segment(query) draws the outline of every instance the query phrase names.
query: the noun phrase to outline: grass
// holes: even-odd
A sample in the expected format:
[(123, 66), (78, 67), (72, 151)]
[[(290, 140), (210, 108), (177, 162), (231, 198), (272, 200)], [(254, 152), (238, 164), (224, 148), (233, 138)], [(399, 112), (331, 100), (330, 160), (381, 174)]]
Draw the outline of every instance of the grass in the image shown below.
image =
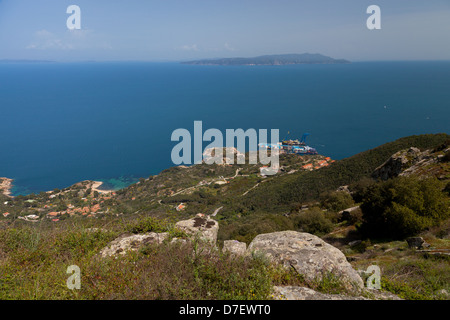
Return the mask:
[[(236, 257), (203, 247), (199, 242), (151, 244), (117, 258), (98, 258), (98, 252), (122, 233), (165, 232), (178, 236), (170, 220), (161, 220), (144, 216), (128, 220), (96, 221), (83, 219), (50, 223), (31, 224), (19, 221), (0, 229), (0, 299), (84, 299), (88, 300), (103, 299), (196, 299), (236, 299), (253, 300), (270, 299), (272, 286), (304, 286), (326, 294), (349, 294), (338, 278), (330, 274), (323, 276), (320, 281), (306, 282), (303, 277), (293, 270), (271, 263), (263, 256), (256, 255), (251, 258)], [(437, 292), (443, 289), (450, 291), (450, 266), (448, 258), (421, 254), (407, 248), (404, 242), (379, 243), (376, 250), (371, 246), (365, 248), (373, 254), (361, 253), (365, 257), (357, 262), (355, 268), (365, 270), (369, 264), (377, 264), (381, 269), (383, 290), (389, 291), (407, 300), (449, 299)], [(65, 284), (69, 276), (67, 269), (72, 264), (81, 268), (81, 290), (69, 290)], [(435, 239), (434, 244), (448, 245), (448, 240)], [(397, 249), (384, 253), (385, 249)]]
[[(273, 285), (290, 284), (300, 284), (301, 280), (295, 273), (270, 263), (262, 257), (248, 258), (231, 256), (215, 250), (206, 250), (197, 242), (152, 244), (117, 258), (98, 258), (99, 251), (119, 235), (126, 232), (171, 231), (170, 223), (158, 221), (147, 218), (120, 223), (106, 223), (94, 225), (85, 219), (75, 222), (63, 221), (57, 224), (27, 224), (19, 222), (0, 230), (0, 299), (24, 299), (28, 300), (41, 299), (157, 299), (198, 299), (268, 299)], [(66, 280), (72, 275), (67, 273), (67, 268), (72, 265), (78, 266), (81, 271), (81, 290), (71, 290), (66, 287)]]
[[(405, 244), (397, 241), (380, 245), (381, 249), (378, 251), (371, 250), (370, 254), (364, 253), (367, 257), (360, 260), (353, 266), (358, 269), (366, 269), (369, 265), (374, 264), (379, 266), (381, 270), (381, 286), (383, 290), (393, 293), (406, 300), (434, 300), (449, 299), (449, 297), (439, 293), (442, 289), (450, 293), (450, 257), (446, 256), (435, 256), (418, 252), (413, 249), (405, 248)], [(384, 254), (385, 250), (396, 248), (397, 248)]]
[(443, 289), (450, 292), (450, 259), (447, 257), (437, 257), (422, 255), (424, 256), (411, 257), (383, 266), (382, 288), (398, 295), (402, 298), (410, 300), (427, 300), (448, 298), (439, 294), (439, 291)]
[[(19, 221), (0, 229), (0, 299), (56, 299), (60, 300), (71, 299), (93, 300), (100, 299), (162, 299), (193, 300), (232, 299), (254, 300), (271, 299), (272, 286), (304, 286), (326, 294), (350, 294), (338, 278), (330, 274), (323, 276), (320, 281), (307, 281), (292, 269), (288, 270), (279, 265), (271, 263), (264, 256), (236, 257), (203, 246), (199, 242), (151, 244), (117, 258), (98, 258), (98, 252), (119, 235), (128, 232), (175, 232), (171, 222), (147, 217), (136, 219), (93, 222), (85, 219), (56, 223), (29, 224)], [(448, 257), (438, 257), (424, 254), (407, 248), (404, 242), (377, 243), (377, 250), (372, 245), (366, 248), (372, 254), (361, 253), (362, 259), (356, 263), (355, 268), (364, 270), (373, 263), (381, 267), (382, 289), (409, 300), (449, 299), (439, 292), (443, 289), (450, 292), (450, 266)], [(73, 264), (79, 266), (81, 271), (81, 290), (69, 290), (65, 283), (70, 276), (66, 269)], [(448, 240), (436, 239), (434, 244), (448, 245)], [(399, 248), (385, 253), (386, 249)]]

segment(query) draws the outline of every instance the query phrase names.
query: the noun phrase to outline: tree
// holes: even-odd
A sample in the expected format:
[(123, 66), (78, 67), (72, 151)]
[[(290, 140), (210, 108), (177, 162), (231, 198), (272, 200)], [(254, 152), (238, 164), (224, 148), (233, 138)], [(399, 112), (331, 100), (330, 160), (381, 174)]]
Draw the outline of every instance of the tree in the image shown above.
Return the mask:
[(320, 208), (314, 207), (305, 212), (301, 213), (296, 217), (294, 219), (297, 228), (304, 232), (311, 233), (317, 235), (325, 234), (330, 232), (333, 228), (333, 223), (328, 219), (326, 217), (323, 211)]
[(336, 212), (346, 209), (355, 205), (355, 204), (352, 197), (349, 193), (342, 191), (334, 191), (336, 192), (331, 192), (326, 195), (322, 201), (321, 204), (325, 209)]
[(361, 208), (363, 215), (363, 222), (360, 229), (364, 236), (373, 237), (402, 238), (417, 234), (430, 227), (437, 225), (443, 220), (450, 216), (449, 207), (449, 199), (442, 191), (441, 183), (435, 178), (420, 179), (414, 176), (408, 177), (402, 176), (375, 184), (369, 187), (363, 196), (363, 201)]

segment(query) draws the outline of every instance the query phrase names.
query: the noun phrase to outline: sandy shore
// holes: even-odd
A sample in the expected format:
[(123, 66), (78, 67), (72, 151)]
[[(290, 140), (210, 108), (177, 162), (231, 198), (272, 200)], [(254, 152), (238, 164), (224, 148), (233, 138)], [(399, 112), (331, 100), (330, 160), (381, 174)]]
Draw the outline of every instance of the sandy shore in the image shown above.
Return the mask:
[(100, 193), (111, 193), (116, 191), (114, 190), (105, 190), (97, 189), (104, 183), (100, 181), (92, 181), (92, 183), (91, 187), (93, 191), (96, 191)]
[(13, 180), (8, 178), (2, 177), (0, 177), (0, 193), (1, 193), (9, 197), (11, 197), (11, 192), (12, 184)]

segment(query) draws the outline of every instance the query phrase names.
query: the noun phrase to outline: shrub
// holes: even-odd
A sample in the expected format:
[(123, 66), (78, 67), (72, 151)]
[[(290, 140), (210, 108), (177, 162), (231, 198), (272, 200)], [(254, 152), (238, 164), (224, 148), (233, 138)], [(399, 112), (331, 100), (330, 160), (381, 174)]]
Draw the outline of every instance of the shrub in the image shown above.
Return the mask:
[(442, 162), (450, 162), (450, 150), (449, 151), (448, 150), (442, 159)]
[(239, 240), (248, 244), (253, 240), (253, 238), (259, 234), (268, 233), (287, 230), (291, 230), (295, 228), (293, 221), (289, 218), (282, 215), (268, 214), (254, 214), (232, 221), (226, 222), (226, 220), (221, 222), (221, 227), (219, 228), (218, 239), (221, 241), (231, 239)]
[(362, 221), (362, 213), (360, 208), (357, 208), (357, 209), (350, 211), (344, 211), (341, 216), (340, 219), (340, 221), (346, 221), (348, 225), (356, 225), (361, 223)]
[(305, 212), (298, 215), (296, 219), (296, 227), (302, 231), (318, 235), (329, 233), (333, 228), (333, 224), (330, 220), (325, 217), (325, 215), (321, 209), (314, 207)]
[(367, 191), (368, 188), (377, 182), (373, 179), (368, 177), (364, 177), (358, 181), (353, 183), (349, 185), (349, 189), (352, 193), (353, 200), (358, 203), (363, 201), (363, 196)]
[(444, 193), (445, 191), (449, 197), (450, 195), (450, 182), (448, 182), (445, 187), (444, 189)]
[(439, 225), (440, 222), (450, 216), (448, 204), (448, 199), (441, 190), (441, 183), (435, 178), (420, 179), (416, 177), (397, 177), (397, 178), (378, 183), (369, 188), (365, 194), (361, 207), (363, 214), (363, 222), (360, 229), (364, 236), (379, 237), (386, 237), (396, 239), (403, 238), (407, 236), (415, 235), (424, 230), (432, 226)]
[(323, 208), (324, 208), (331, 211), (338, 212), (350, 207), (354, 206), (355, 204), (352, 197), (349, 193), (342, 191), (335, 191), (337, 192), (332, 192), (326, 195), (325, 199), (323, 199), (321, 204)]

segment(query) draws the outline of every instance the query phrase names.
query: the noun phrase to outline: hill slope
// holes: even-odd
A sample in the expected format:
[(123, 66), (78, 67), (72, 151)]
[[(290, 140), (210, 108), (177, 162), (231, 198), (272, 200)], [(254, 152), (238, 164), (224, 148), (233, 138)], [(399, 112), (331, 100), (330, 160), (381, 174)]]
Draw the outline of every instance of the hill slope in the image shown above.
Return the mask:
[(373, 149), (359, 153), (353, 156), (336, 162), (329, 166), (316, 171), (306, 172), (301, 172), (291, 175), (284, 176), (265, 184), (249, 193), (245, 200), (242, 202), (245, 207), (250, 207), (254, 210), (261, 210), (269, 212), (280, 212), (288, 209), (294, 204), (318, 199), (321, 193), (337, 189), (338, 187), (350, 184), (356, 182), (365, 177), (369, 178), (375, 169), (381, 165), (394, 154), (401, 150), (415, 147), (423, 150), (431, 148), (443, 143), (450, 138), (448, 134), (430, 134), (428, 135), (421, 135), (402, 138), (392, 142), (387, 143)]
[[(91, 188), (92, 183), (86, 182), (77, 184), (66, 189), (10, 198), (0, 195), (4, 199), (0, 204), (0, 213), (9, 213), (8, 218), (31, 215), (41, 218), (63, 219), (75, 215), (80, 215), (100, 218), (105, 216), (138, 213), (147, 213), (157, 216), (176, 215), (182, 217), (198, 213), (212, 214), (221, 207), (218, 218), (257, 213), (283, 213), (302, 203), (318, 200), (321, 194), (358, 181), (364, 178), (370, 178), (373, 171), (398, 151), (412, 147), (423, 149), (432, 148), (448, 140), (450, 136), (446, 134), (429, 134), (402, 138), (342, 160), (334, 162), (321, 155), (309, 156), (281, 155), (280, 160), (281, 172), (274, 176), (262, 177), (259, 173), (259, 165), (240, 165), (226, 166), (201, 164), (188, 167), (173, 167), (162, 171), (159, 175), (143, 178), (137, 183), (114, 193), (99, 193)], [(310, 171), (302, 167), (306, 164), (319, 168), (319, 163), (328, 165), (316, 170)], [(183, 203), (177, 212), (176, 207)]]

